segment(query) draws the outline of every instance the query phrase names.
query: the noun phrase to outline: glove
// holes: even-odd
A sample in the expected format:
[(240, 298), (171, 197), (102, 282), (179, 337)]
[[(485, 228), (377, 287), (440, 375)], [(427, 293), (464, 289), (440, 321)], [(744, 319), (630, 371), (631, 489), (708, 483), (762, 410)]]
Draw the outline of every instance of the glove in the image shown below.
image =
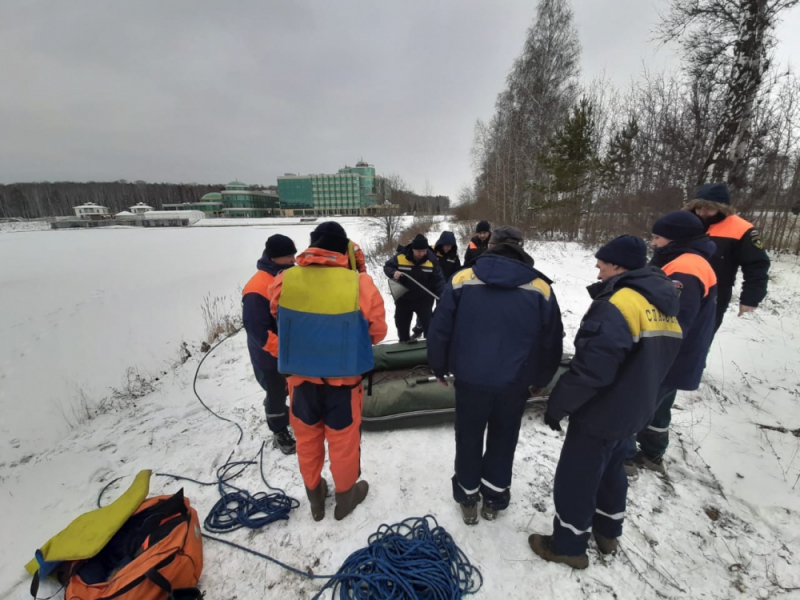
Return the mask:
[(544, 412), (544, 423), (549, 426), (552, 430), (560, 432), (562, 431), (561, 425), (559, 420), (555, 419), (549, 412)]

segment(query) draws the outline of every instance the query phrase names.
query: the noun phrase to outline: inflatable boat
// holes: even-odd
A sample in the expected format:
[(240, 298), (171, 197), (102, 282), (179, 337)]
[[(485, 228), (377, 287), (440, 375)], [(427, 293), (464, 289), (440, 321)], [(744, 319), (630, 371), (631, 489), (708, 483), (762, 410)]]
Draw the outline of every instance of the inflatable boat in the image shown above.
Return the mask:
[[(413, 343), (400, 343), (380, 344), (373, 347), (375, 362), (374, 370), (366, 376), (362, 413), (362, 428), (366, 430), (385, 430), (398, 428), (441, 424), (453, 420), (455, 411), (455, 392), (452, 382), (447, 388), (438, 384), (427, 364), (427, 347), (424, 341)], [(543, 394), (528, 400), (528, 407), (543, 403), (558, 379), (569, 367), (570, 355), (563, 355), (560, 367)]]

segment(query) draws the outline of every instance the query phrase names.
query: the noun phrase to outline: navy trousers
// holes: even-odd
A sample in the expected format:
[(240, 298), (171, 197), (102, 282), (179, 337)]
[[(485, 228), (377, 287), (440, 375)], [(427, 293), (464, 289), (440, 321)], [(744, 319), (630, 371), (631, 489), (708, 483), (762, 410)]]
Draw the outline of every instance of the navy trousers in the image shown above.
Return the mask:
[(399, 342), (407, 342), (410, 338), (410, 333), (411, 323), (415, 314), (417, 315), (417, 325), (422, 333), (427, 334), (432, 315), (434, 298), (424, 298), (420, 300), (407, 301), (403, 298), (396, 302), (395, 313), (395, 323), (398, 333)]
[(593, 529), (605, 538), (616, 538), (621, 535), (625, 509), (628, 483), (624, 468), (624, 462), (630, 440), (605, 440), (581, 433), (576, 426), (569, 426), (556, 471), (554, 486), (554, 498), (556, 513), (554, 520), (554, 542), (559, 553), (576, 556), (585, 554), (590, 533)]
[(289, 424), (289, 416), (287, 408), (288, 387), (287, 386), (286, 378), (275, 370), (263, 370), (253, 364), (253, 371), (258, 382), (265, 391), (266, 396), (263, 402), (265, 410), (268, 427), (271, 432), (276, 433), (286, 430)]
[[(452, 480), (454, 500), (465, 505), (474, 505), (481, 494), (484, 504), (499, 510), (507, 508), (510, 498), (513, 463), (522, 417), (529, 394), (526, 387), (509, 391), (490, 391), (456, 383), (456, 413), (455, 426), (456, 442), (455, 475)], [(484, 452), (484, 435), (486, 439)]]
[[(673, 388), (662, 387), (658, 391), (658, 402), (656, 411), (648, 427), (636, 436), (636, 440), (643, 454), (649, 459), (660, 458), (665, 454), (669, 443), (669, 430), (671, 422), (671, 411), (677, 396), (677, 390)], [(631, 444), (632, 448), (629, 454), (629, 458), (636, 454), (636, 444)]]

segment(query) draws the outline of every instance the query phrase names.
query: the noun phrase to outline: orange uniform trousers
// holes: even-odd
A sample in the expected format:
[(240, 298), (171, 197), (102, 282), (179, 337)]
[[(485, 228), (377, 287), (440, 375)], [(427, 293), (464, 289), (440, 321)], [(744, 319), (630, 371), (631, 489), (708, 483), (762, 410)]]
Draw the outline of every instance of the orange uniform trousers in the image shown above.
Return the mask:
[(307, 488), (314, 489), (319, 485), (325, 458), (325, 442), (327, 439), (331, 471), (337, 493), (346, 492), (355, 484), (360, 475), (361, 415), (364, 389), (361, 381), (353, 385), (333, 385), (318, 379), (319, 383), (289, 376), (288, 381), (290, 400), (290, 421), (295, 433), (297, 454), (301, 474)]

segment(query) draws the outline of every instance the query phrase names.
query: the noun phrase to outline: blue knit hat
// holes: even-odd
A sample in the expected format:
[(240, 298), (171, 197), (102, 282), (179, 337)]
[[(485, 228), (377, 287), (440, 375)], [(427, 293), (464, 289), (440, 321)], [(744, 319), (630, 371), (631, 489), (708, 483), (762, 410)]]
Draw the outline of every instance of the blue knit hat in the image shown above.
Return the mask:
[(706, 232), (706, 227), (702, 221), (697, 215), (690, 211), (681, 210), (670, 213), (657, 220), (652, 227), (652, 233), (672, 241), (684, 240), (694, 238), (702, 235)]
[(635, 236), (627, 235), (623, 235), (614, 239), (599, 249), (595, 256), (599, 260), (622, 267), (629, 270), (634, 270), (644, 268), (647, 263), (647, 247), (643, 240)]
[(695, 198), (709, 201), (725, 205), (730, 205), (730, 197), (728, 189), (726, 185), (722, 183), (718, 183), (716, 184), (703, 184), (696, 192)]
[(482, 220), (480, 221), (479, 221), (476, 227), (476, 232), (478, 233), (485, 232), (490, 233), (491, 231), (491, 226), (488, 220)]

